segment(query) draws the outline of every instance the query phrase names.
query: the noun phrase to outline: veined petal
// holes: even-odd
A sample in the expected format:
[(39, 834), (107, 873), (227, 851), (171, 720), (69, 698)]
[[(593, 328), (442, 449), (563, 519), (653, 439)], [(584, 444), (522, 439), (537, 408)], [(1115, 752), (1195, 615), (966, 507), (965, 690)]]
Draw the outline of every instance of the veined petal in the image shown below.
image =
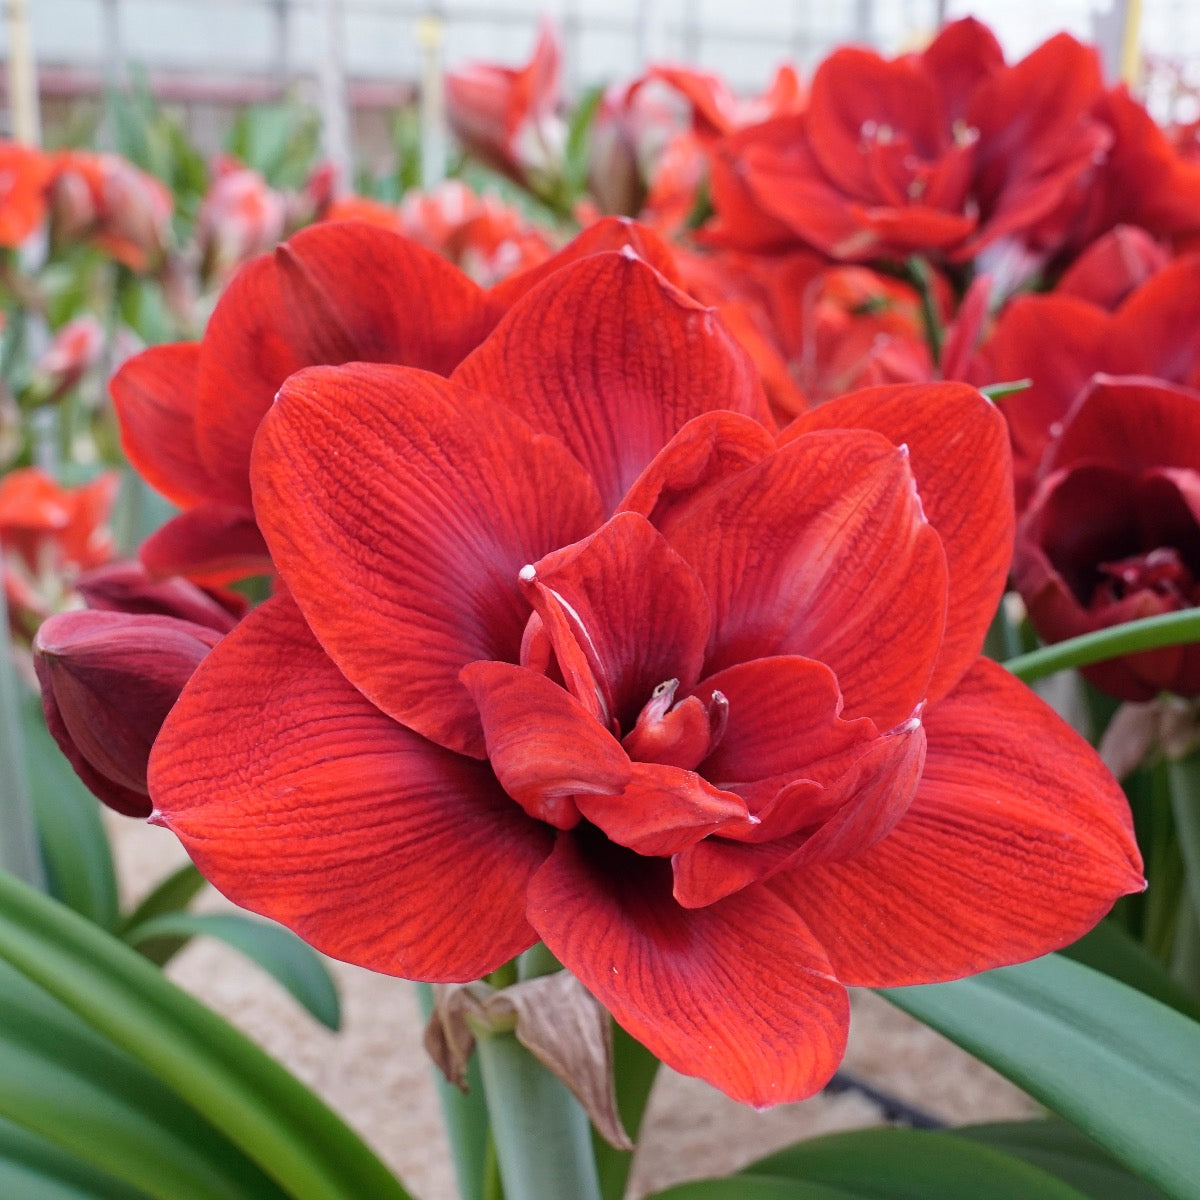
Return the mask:
[(354, 685), (385, 712), (443, 746), (482, 757), (485, 745), (476, 705), (459, 679), (461, 667), (481, 659), (517, 662), (530, 609), (517, 580), (522, 567), (592, 531), (602, 519), (594, 485), (560, 443), (536, 435), (515, 416), (434, 375), (402, 367), (354, 364), (339, 368), (313, 368), (287, 380), (256, 441), (254, 463), (256, 512), (280, 571), (320, 641)]
[(755, 823), (741, 797), (714, 787), (693, 771), (657, 763), (631, 763), (632, 778), (618, 794), (585, 794), (577, 797), (579, 810), (614, 842), (647, 856), (668, 857), (727, 827), (744, 828)]
[(480, 710), (489, 761), (502, 786), (530, 815), (561, 828), (572, 828), (581, 818), (572, 797), (580, 794), (620, 792), (633, 776), (629, 758), (618, 742), (572, 695), (545, 675), (508, 663), (480, 661), (466, 666), (460, 676)]
[(894, 830), (862, 855), (837, 863), (812, 863), (775, 877), (768, 886), (794, 906), (827, 950), (838, 977), (850, 985), (895, 986), (941, 981), (1032, 958), (1071, 943), (1094, 925), (1120, 895), (1142, 888), (1141, 863), (1123, 794), (1092, 749), (1027, 688), (997, 665), (982, 659), (927, 716), (928, 750), (923, 776), (912, 805)]
[(561, 440), (596, 480), (606, 511), (610, 512), (657, 453), (689, 419), (709, 410), (728, 409), (768, 421), (766, 402), (751, 361), (714, 314), (672, 286), (634, 253), (606, 253), (591, 256), (557, 271), (515, 305), (484, 344), (455, 372), (455, 380), (501, 402), (536, 428)]
[(475, 282), (441, 255), (394, 231), (360, 221), (322, 222), (300, 232), (276, 249), (274, 256), (292, 343), (307, 363), (315, 365), (360, 361), (408, 365), (447, 376), (483, 339), (503, 312)]
[(349, 684), (318, 645), (291, 600), (277, 596), (254, 612), (204, 661), (165, 724), (151, 757), (150, 786), (157, 821), (178, 835), (205, 876), (240, 906), (283, 922), (324, 953), (383, 973), (441, 981), (474, 980), (528, 947), (536, 939), (524, 916), (526, 882), (550, 849), (551, 832), (530, 818), (504, 794), (486, 765), (443, 750), (384, 716)]
[[(587, 539), (542, 558), (523, 579), (532, 603), (539, 610), (566, 674), (568, 661), (581, 652), (598, 689), (603, 723), (615, 720), (622, 733), (628, 733), (657, 685), (676, 678), (685, 692), (699, 678), (709, 634), (709, 603), (696, 573), (643, 517), (631, 512), (615, 515)], [(579, 697), (590, 706), (591, 696)]]
[(173, 502), (185, 508), (209, 499), (212, 485), (208, 471), (200, 457), (196, 440), (196, 389), (199, 355), (199, 343), (181, 343), (152, 347), (124, 363), (109, 385), (121, 427), (122, 446), (129, 460), (145, 480)]
[(798, 417), (782, 436), (784, 444), (815, 429), (856, 428), (875, 430), (897, 445), (905, 444), (925, 515), (942, 541), (948, 573), (948, 605), (945, 636), (929, 690), (931, 702), (948, 692), (978, 656), (987, 629), (1003, 592), (1013, 547), (1014, 525), (1010, 454), (1006, 426), (997, 409), (972, 387), (948, 383), (871, 388), (840, 397)]
[(159, 578), (181, 575), (200, 583), (217, 586), (253, 575), (271, 573), (274, 569), (268, 549), (250, 509), (206, 502), (169, 521), (144, 541), (139, 551), (139, 557), (150, 574)]
[(530, 885), (528, 917), (551, 951), (592, 992), (626, 1030), (675, 1071), (702, 1077), (738, 1101), (763, 1106), (808, 1097), (827, 1083), (843, 1053), (848, 1021), (848, 997), (831, 973), (824, 952), (794, 911), (761, 888), (698, 911), (683, 910), (672, 900), (670, 866), (576, 833), (565, 833)]
[(798, 655), (826, 663), (834, 671), (845, 700), (845, 717), (870, 716), (882, 730), (906, 720), (924, 697), (942, 641), (947, 589), (945, 558), (937, 535), (925, 519), (905, 452), (870, 431), (818, 431), (798, 438), (769, 458), (706, 493), (675, 519), (669, 541), (698, 570), (714, 614), (707, 669), (714, 672), (736, 663), (774, 655)]

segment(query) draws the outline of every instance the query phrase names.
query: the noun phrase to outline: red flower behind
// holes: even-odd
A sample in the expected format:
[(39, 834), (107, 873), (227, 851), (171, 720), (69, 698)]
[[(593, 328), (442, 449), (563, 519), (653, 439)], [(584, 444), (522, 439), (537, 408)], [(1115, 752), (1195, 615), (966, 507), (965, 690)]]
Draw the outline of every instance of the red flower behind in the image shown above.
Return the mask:
[(486, 291), (439, 255), (387, 229), (361, 222), (327, 223), (302, 231), (269, 255), (248, 263), (222, 294), (201, 342), (154, 347), (126, 363), (113, 379), (112, 390), (128, 458), (153, 486), (186, 511), (146, 542), (141, 557), (157, 575), (183, 574), (203, 582), (219, 583), (272, 569), (252, 509), (249, 470), (252, 441), (282, 382), (295, 371), (309, 365), (357, 361), (401, 363), (447, 375), (487, 335), (511, 303), (546, 272), (593, 252), (631, 244), (665, 266), (671, 254), (661, 242), (620, 221), (608, 221), (588, 231), (553, 259)]
[[(1172, 387), (1153, 379), (1098, 377), (1080, 398), (1049, 448), (1043, 480), (1032, 497), (1019, 527), (1013, 575), (1037, 631), (1051, 643), (1133, 620), (1200, 605), (1200, 391)], [(1194, 646), (1172, 646), (1087, 667), (1083, 673), (1098, 687), (1126, 700), (1147, 701), (1164, 689), (1188, 696), (1200, 694), (1200, 649)]]
[(903, 984), (942, 979), (1029, 957), (1073, 940), (1141, 877), (1124, 797), (1089, 748), (1022, 685), (976, 655), (1005, 580), (1012, 535), (1006, 436), (995, 409), (964, 385), (881, 389), (837, 400), (800, 419), (777, 445), (753, 370), (719, 322), (629, 255), (600, 255), (545, 277), (447, 380), (409, 368), (358, 364), (305, 371), (287, 380), (254, 442), (254, 505), (287, 590), (247, 617), (202, 664), (164, 726), (149, 763), (154, 820), (175, 830), (206, 874), (239, 904), (282, 920), (326, 952), (386, 972), (423, 979), (469, 980), (493, 969), (540, 938), (655, 1055), (751, 1104), (808, 1096), (826, 1082), (841, 1056), (849, 1013), (844, 984)]
[(46, 189), (51, 173), (49, 161), (37, 149), (15, 142), (0, 141), (0, 246), (17, 247), (42, 224), (46, 212)]

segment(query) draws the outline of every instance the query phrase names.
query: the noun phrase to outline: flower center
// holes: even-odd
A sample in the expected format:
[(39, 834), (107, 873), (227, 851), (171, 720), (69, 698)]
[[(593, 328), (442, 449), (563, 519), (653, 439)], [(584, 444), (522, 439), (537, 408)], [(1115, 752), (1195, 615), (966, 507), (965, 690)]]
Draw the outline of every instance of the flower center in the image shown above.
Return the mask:
[(689, 770), (693, 769), (715, 749), (724, 733), (728, 715), (728, 700), (720, 691), (714, 691), (707, 703), (696, 696), (690, 696), (675, 704), (674, 698), (679, 685), (678, 679), (669, 679), (656, 686), (650, 699), (643, 707), (632, 730), (621, 741), (631, 760), (674, 766)]
[(1139, 592), (1149, 591), (1181, 608), (1193, 605), (1197, 581), (1174, 547), (1160, 547), (1148, 552), (1101, 564), (1098, 568), (1101, 578), (1093, 594), (1092, 603), (1113, 603)]

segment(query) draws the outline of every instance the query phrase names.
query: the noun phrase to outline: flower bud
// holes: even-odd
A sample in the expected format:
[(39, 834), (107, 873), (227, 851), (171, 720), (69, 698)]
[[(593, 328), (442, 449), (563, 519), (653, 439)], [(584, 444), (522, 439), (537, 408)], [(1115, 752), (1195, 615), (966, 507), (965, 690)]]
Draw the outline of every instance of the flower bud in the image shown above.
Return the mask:
[(76, 587), (89, 609), (120, 612), (128, 614), (154, 614), (174, 617), (210, 628), (220, 633), (229, 632), (246, 611), (247, 603), (241, 595), (227, 589), (204, 588), (180, 576), (156, 578), (137, 559), (109, 563), (84, 573), (76, 580)]
[(41, 626), (34, 641), (34, 657), (48, 728), (80, 778), (102, 802), (125, 815), (147, 817), (152, 811), (146, 780), (149, 753), (166, 717), (198, 665), (222, 636), (217, 630), (175, 617), (100, 611), (77, 611), (54, 615)]

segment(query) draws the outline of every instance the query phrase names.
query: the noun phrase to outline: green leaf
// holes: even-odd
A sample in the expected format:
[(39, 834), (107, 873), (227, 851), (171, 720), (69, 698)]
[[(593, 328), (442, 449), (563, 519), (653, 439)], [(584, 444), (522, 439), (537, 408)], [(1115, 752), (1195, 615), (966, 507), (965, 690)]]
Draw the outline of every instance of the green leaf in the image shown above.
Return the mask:
[(99, 811), (99, 803), (78, 778), (47, 729), (39, 701), (27, 697), (21, 713), (32, 804), (50, 893), (69, 907), (105, 929), (114, 929), (118, 919), (117, 887), (111, 850)]
[(1161, 1187), (1174, 1200), (1200, 1200), (1200, 1071), (1200, 1026), (1168, 1007), (1108, 977), (1057, 955), (945, 984), (882, 990), (882, 996), (988, 1063), (1097, 1141), (1137, 1174)]
[(133, 1188), (62, 1151), (47, 1141), (4, 1120), (0, 1120), (0, 1195), (25, 1200), (147, 1200), (147, 1193)]
[(134, 951), (81, 918), (9, 876), (0, 876), (0, 956), (143, 1064), (236, 1144), (287, 1192), (303, 1200), (407, 1200), (407, 1193), (357, 1136), (312, 1093), (247, 1038), (174, 985)]
[[(613, 1029), (614, 1069), (619, 1114), (630, 1138), (636, 1143), (651, 1091), (660, 1064), (653, 1054), (614, 1022)], [(616, 1149), (593, 1131), (593, 1143), (603, 1200), (620, 1200), (624, 1196), (634, 1153)]]
[(339, 1029), (341, 1017), (337, 991), (322, 958), (291, 931), (279, 925), (237, 914), (198, 914), (174, 912), (151, 918), (132, 927), (123, 936), (135, 948), (146, 942), (207, 936), (219, 939), (251, 959), (287, 990), (306, 1011), (331, 1030)]
[(1064, 956), (1108, 975), (1166, 1004), (1194, 1020), (1200, 1021), (1200, 1003), (1172, 978), (1160, 962), (1139, 943), (1111, 920), (1105, 919), (1088, 934), (1061, 952)]
[(1168, 764), (1171, 798), (1179, 846), (1186, 871), (1187, 891), (1196, 914), (1200, 918), (1200, 755), (1193, 753), (1186, 757)]
[(861, 1194), (786, 1178), (738, 1175), (729, 1178), (698, 1181), (676, 1186), (654, 1195), (650, 1200), (862, 1200)]
[(577, 197), (586, 187), (589, 163), (589, 134), (604, 95), (604, 85), (597, 85), (585, 91), (570, 115), (565, 151), (565, 168), (569, 193), (572, 198)]
[(1128, 622), (1037, 649), (1009, 660), (1004, 664), (1008, 670), (1027, 683), (1066, 669), (1083, 666), (1137, 652), (1167, 646), (1189, 644), (1200, 641), (1200, 609), (1192, 608)]
[(97, 1034), (67, 1009), (4, 962), (0, 964), (0, 1115), (95, 1167), (160, 1200), (236, 1200), (249, 1195), (280, 1199), (283, 1195), (250, 1160), (137, 1062)]
[(1011, 1122), (962, 1127), (953, 1131), (955, 1136), (982, 1143), (1023, 1159), (1063, 1179), (1092, 1200), (1163, 1200), (1163, 1192), (1132, 1175), (1093, 1142), (1065, 1123), (1054, 1119), (1040, 1119), (1023, 1122)]
[(166, 877), (148, 893), (132, 912), (121, 923), (117, 931), (123, 935), (130, 929), (162, 915), (186, 909), (192, 900), (207, 887), (207, 881), (192, 863), (188, 862)]
[(998, 1150), (963, 1141), (947, 1133), (895, 1128), (878, 1128), (837, 1134), (800, 1143), (748, 1166), (745, 1174), (822, 1184), (863, 1200), (963, 1200), (1010, 1200), (1018, 1196), (1030, 1200), (1085, 1200), (1082, 1194), (1053, 1175)]

